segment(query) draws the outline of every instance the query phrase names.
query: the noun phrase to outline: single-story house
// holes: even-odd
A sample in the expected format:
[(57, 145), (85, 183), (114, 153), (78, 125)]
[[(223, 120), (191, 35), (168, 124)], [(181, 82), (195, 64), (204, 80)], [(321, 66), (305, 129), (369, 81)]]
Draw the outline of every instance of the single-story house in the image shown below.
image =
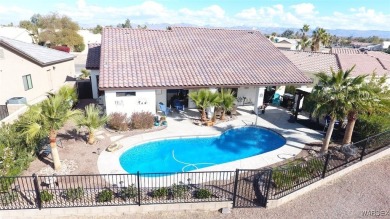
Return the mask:
[(11, 39), (4, 37), (0, 37), (0, 106), (4, 107), (6, 104), (10, 114), (22, 106), (26, 103), (35, 103), (49, 92), (57, 89), (63, 85), (69, 76), (73, 76), (75, 72), (74, 60), (74, 56), (68, 53), (48, 48), (33, 44)]
[(28, 43), (33, 43), (33, 39), (32, 35), (28, 30), (24, 28), (16, 27), (0, 26), (0, 36), (15, 40), (16, 40)]
[(313, 82), (303, 73), (265, 37), (258, 31), (217, 29), (186, 27), (174, 27), (167, 30), (132, 29), (107, 27), (103, 29), (101, 45), (95, 44), (89, 46), (86, 68), (91, 70), (91, 78), (94, 98), (104, 99), (107, 115), (116, 112), (124, 112), (129, 116), (135, 111), (149, 111), (156, 114), (160, 102), (169, 106), (173, 98), (179, 98), (188, 108), (196, 108), (195, 104), (186, 95), (203, 87), (213, 90), (221, 88), (233, 88), (240, 100), (245, 99), (247, 103), (253, 104), (255, 113), (263, 103), (265, 97), (272, 86), (279, 92), (283, 92), (283, 86), (288, 85), (304, 86)]

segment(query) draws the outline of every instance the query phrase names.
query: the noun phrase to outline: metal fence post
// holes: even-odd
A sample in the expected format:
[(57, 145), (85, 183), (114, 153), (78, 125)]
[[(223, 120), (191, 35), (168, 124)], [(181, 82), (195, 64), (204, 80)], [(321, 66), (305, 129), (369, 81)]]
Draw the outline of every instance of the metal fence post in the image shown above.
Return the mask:
[(140, 174), (138, 170), (137, 173), (137, 182), (138, 194), (137, 192), (138, 198), (138, 205), (141, 206), (141, 196), (140, 181)]
[(366, 148), (369, 143), (370, 139), (370, 138), (369, 136), (366, 140), (366, 142), (363, 147), (360, 158), (360, 161), (364, 160), (363, 159)]
[(266, 188), (267, 190), (266, 195), (265, 199), (266, 198), (265, 206), (263, 207), (266, 207), (268, 201), (269, 191), (271, 187), (272, 178), (273, 170), (274, 169), (270, 169), (269, 177), (268, 182), (267, 188)]
[(322, 178), (325, 178), (326, 173), (328, 164), (329, 163), (330, 153), (328, 152), (326, 156), (326, 158), (323, 171), (322, 174)]
[(35, 172), (32, 176), (33, 178), (33, 182), (36, 195), (36, 203), (39, 210), (43, 209), (42, 208), (42, 205), (40, 192), (39, 187), (37, 174), (36, 176)]
[(233, 199), (233, 208), (236, 207), (236, 198), (237, 194), (238, 182), (239, 173), (239, 169), (236, 169), (235, 176), (234, 184)]

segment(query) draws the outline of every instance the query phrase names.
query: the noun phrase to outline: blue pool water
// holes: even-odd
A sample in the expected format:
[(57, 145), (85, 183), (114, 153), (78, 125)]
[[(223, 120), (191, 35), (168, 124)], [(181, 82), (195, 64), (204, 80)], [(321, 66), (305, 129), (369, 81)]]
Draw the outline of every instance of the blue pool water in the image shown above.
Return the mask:
[(244, 127), (227, 130), (219, 136), (209, 137), (199, 137), (170, 139), (154, 141), (138, 145), (128, 150), (121, 155), (120, 160), (121, 166), (129, 173), (135, 173), (139, 170), (141, 173), (166, 172), (185, 172), (241, 159), (257, 155), (274, 150), (284, 145), (286, 141), (282, 136), (270, 130), (256, 127)]

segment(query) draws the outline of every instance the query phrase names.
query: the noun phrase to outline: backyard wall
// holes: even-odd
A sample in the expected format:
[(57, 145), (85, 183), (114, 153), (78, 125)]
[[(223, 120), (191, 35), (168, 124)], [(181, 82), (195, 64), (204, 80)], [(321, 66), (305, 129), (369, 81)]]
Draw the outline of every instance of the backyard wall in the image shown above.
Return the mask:
[[(129, 118), (133, 112), (142, 112), (140, 111), (150, 112), (154, 114), (156, 113), (156, 90), (115, 90), (111, 91), (105, 90), (105, 98), (106, 110), (107, 116), (115, 112), (126, 113)], [(125, 96), (119, 96), (121, 95), (127, 95)]]
[(159, 89), (155, 90), (156, 92), (156, 105), (158, 109), (158, 103), (162, 102), (163, 104), (167, 106), (167, 90), (165, 89)]

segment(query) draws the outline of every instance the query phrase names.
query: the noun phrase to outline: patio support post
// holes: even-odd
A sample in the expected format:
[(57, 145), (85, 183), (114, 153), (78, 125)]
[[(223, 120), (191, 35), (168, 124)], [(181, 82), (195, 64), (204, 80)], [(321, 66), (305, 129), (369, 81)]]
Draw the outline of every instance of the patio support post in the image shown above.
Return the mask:
[(295, 95), (299, 95), (298, 96), (296, 104), (295, 112), (294, 113), (295, 120), (296, 122), (298, 117), (298, 113), (301, 103), (301, 101), (304, 95), (302, 93), (298, 93)]
[(265, 87), (256, 87), (255, 91), (255, 95), (253, 96), (255, 96), (254, 109), (255, 114), (258, 115), (260, 113), (259, 110), (260, 107), (263, 106), (264, 98)]

